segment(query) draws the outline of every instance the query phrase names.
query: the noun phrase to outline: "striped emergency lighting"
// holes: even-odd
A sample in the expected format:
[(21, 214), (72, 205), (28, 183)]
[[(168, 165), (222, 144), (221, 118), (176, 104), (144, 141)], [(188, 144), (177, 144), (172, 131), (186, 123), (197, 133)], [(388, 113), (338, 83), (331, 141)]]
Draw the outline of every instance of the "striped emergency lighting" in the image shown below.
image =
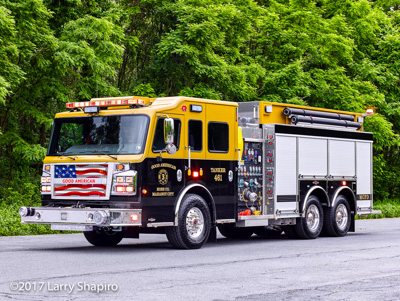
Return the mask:
[(145, 105), (145, 101), (142, 99), (138, 99), (133, 98), (129, 99), (123, 99), (103, 100), (99, 101), (79, 102), (75, 102), (67, 103), (66, 106), (68, 108), (78, 108), (95, 106), (104, 107), (114, 106), (129, 105)]

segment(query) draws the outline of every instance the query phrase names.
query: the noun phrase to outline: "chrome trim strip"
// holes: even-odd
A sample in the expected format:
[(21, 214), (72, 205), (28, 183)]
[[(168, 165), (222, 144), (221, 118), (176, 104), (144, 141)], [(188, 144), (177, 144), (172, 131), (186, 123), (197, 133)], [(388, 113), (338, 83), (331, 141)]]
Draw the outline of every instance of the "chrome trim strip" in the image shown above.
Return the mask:
[(160, 227), (174, 226), (174, 223), (172, 222), (162, 222), (158, 223), (148, 223), (147, 226), (148, 227), (152, 228), (151, 227), (155, 228)]
[(230, 223), (234, 223), (237, 221), (234, 219), (220, 219), (215, 221), (217, 222), (215, 223), (220, 224)]

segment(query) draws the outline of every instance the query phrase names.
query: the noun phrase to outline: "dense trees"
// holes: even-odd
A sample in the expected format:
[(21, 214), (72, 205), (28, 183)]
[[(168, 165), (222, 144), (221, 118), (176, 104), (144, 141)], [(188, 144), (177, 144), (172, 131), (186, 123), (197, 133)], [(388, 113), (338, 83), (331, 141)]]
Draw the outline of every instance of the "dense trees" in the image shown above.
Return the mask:
[(366, 121), (366, 129), (375, 133), (375, 148), (374, 175), (376, 200), (400, 198), (400, 181), (396, 173), (400, 165), (399, 151), (400, 113), (400, 19), (399, 4), (393, 1), (341, 0), (274, 0), (119, 0), (109, 1), (87, 0), (0, 0), (0, 168), (0, 200), (16, 193), (35, 198), (37, 194), (31, 183), (37, 183), (53, 116), (57, 111), (64, 110), (65, 102), (91, 99), (96, 96), (137, 95), (159, 96), (168, 95), (183, 95), (234, 101), (267, 100), (362, 112), (368, 107), (374, 107), (378, 113)]

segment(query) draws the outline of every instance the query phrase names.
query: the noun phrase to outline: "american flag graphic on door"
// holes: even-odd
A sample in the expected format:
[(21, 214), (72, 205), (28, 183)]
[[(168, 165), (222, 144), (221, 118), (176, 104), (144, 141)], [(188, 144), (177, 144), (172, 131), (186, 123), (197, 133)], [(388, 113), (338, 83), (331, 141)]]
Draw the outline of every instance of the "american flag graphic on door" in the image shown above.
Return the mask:
[(106, 179), (108, 166), (107, 164), (97, 164), (99, 165), (91, 164), (78, 164), (76, 165), (54, 165), (54, 171), (55, 179), (63, 179), (63, 184), (59, 183), (55, 184), (54, 189), (55, 196), (59, 197), (63, 196), (68, 197), (74, 196), (79, 197), (95, 196), (102, 197), (106, 196), (106, 191), (107, 187), (104, 181), (100, 181), (96, 179)]

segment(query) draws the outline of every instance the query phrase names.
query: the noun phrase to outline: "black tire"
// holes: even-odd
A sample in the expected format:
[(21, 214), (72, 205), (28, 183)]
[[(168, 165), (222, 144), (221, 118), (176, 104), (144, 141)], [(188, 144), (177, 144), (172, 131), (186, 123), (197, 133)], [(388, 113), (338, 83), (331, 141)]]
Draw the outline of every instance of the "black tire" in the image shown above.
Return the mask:
[(98, 228), (91, 231), (86, 231), (85, 230), (84, 235), (88, 242), (95, 246), (101, 246), (99, 247), (110, 246), (114, 246), (116, 245), (123, 239), (124, 235), (123, 231), (117, 231), (105, 230), (102, 228)]
[(183, 249), (199, 249), (207, 242), (211, 228), (211, 215), (207, 204), (201, 196), (193, 194), (188, 194), (183, 198), (179, 212), (178, 219), (178, 226), (170, 227), (166, 227), (166, 233), (168, 240), (174, 248)]
[(328, 207), (324, 208), (324, 213), (325, 217), (324, 222), (324, 231), (327, 236), (336, 237), (341, 237), (345, 236), (348, 232), (350, 228), (351, 224), (351, 212), (349, 203), (346, 197), (339, 195), (336, 200), (334, 207)]
[(314, 239), (318, 237), (322, 231), (324, 218), (323, 210), (318, 198), (313, 195), (309, 197), (305, 210), (305, 217), (297, 218), (295, 228), (294, 226), (297, 237), (303, 239)]
[(246, 239), (252, 236), (254, 232), (254, 228), (252, 228), (236, 227), (235, 224), (224, 224), (218, 226), (218, 229), (223, 236), (230, 239)]
[(258, 236), (268, 238), (276, 238), (280, 237), (283, 231), (281, 228), (276, 228), (269, 226), (270, 227), (267, 226), (263, 227), (255, 227), (254, 229), (254, 233)]
[(295, 230), (295, 225), (290, 225), (286, 226), (283, 226), (282, 228), (286, 236), (290, 239), (296, 239), (298, 238), (296, 233)]

